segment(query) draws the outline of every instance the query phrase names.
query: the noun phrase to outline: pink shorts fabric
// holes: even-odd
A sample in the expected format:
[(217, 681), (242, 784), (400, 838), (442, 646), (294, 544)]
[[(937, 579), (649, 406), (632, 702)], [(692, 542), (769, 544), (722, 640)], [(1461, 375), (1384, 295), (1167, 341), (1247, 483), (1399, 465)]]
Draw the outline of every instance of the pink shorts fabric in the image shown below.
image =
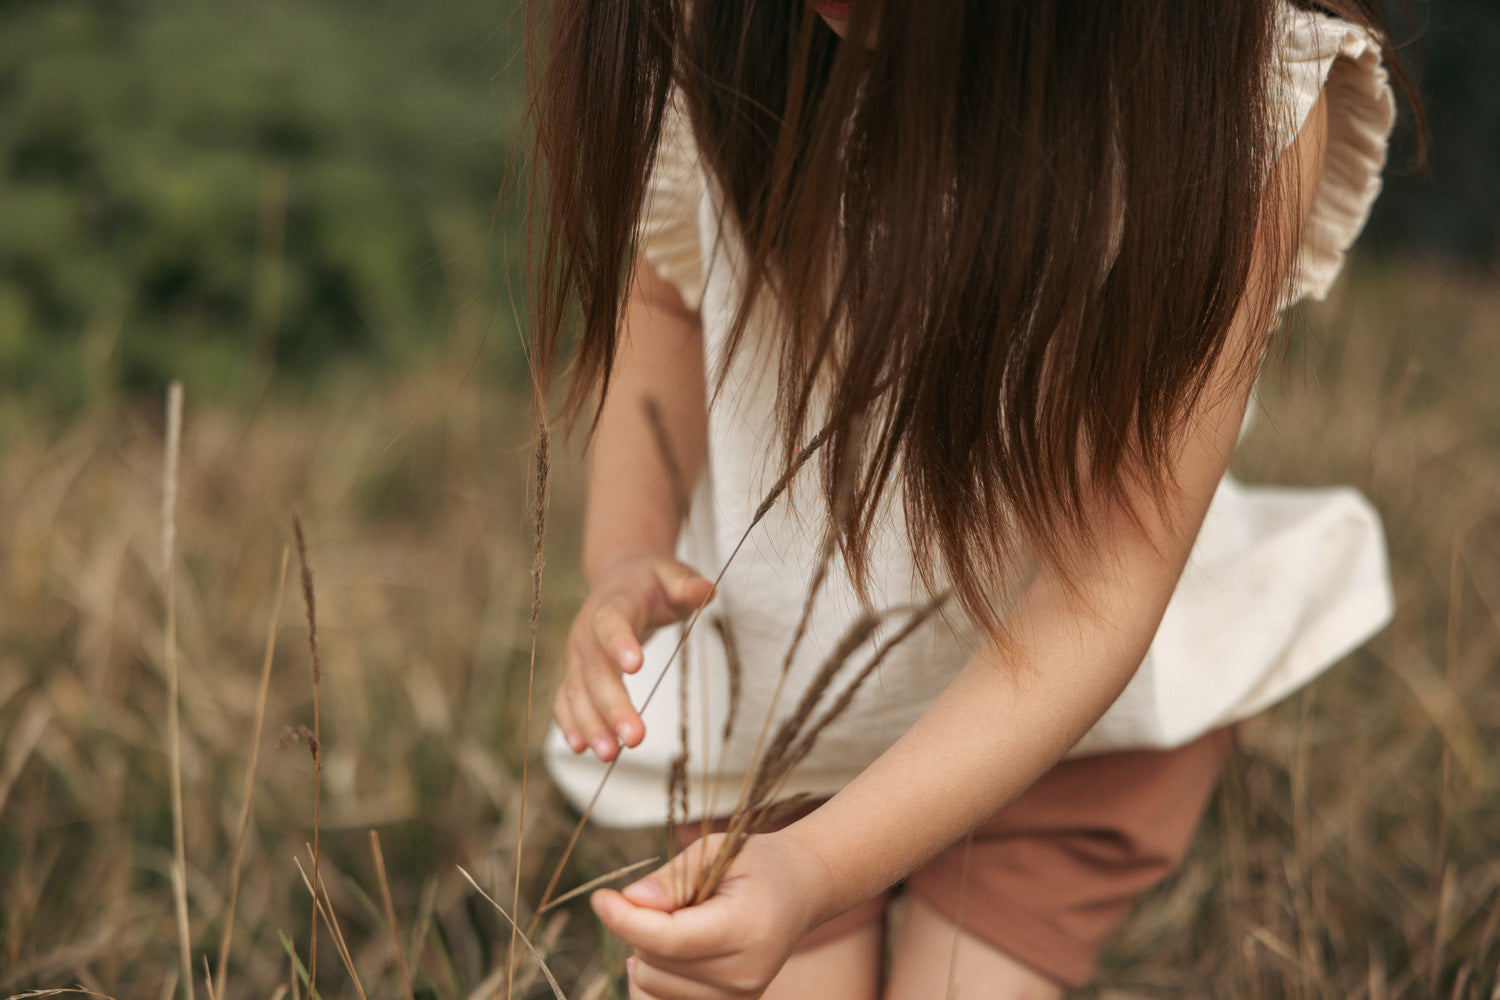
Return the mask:
[[(1102, 949), (1141, 893), (1160, 882), (1179, 865), (1215, 786), (1223, 760), (1233, 741), (1231, 729), (1220, 729), (1178, 749), (1115, 752), (1061, 762), (965, 840), (944, 851), (906, 880), (905, 890), (973, 936), (1062, 985), (1079, 988), (1091, 980)], [(881, 895), (820, 926), (802, 941), (801, 949), (812, 948), (882, 920), (891, 894)], [(679, 833), (683, 845), (697, 838), (698, 825)]]

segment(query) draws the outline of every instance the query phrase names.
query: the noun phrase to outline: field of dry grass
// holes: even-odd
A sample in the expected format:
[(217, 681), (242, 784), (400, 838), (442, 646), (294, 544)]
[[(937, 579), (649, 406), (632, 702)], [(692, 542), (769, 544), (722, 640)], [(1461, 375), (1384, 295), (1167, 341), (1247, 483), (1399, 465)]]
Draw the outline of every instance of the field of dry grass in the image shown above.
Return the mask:
[[(311, 902), (294, 862), (312, 839), (313, 771), (305, 746), (275, 746), (287, 728), (313, 723), (307, 628), (294, 578), (274, 608), (278, 568), (300, 510), (316, 585), (322, 675), (320, 868), (357, 977), (348, 974), (324, 927), (317, 980), (324, 996), (406, 996), (406, 967), (420, 997), (504, 996), (508, 928), (457, 869), (506, 903), (519, 866), (524, 900), (536, 899), (573, 821), (533, 766), (526, 794), (526, 851), (515, 857), (530, 608), (529, 407), (455, 357), (386, 383), (351, 377), (256, 406), (187, 398), (176, 522), (176, 646), (180, 666), (186, 898), (199, 997), (204, 963), (217, 963), (251, 748), (259, 752), (223, 997), (295, 996), (292, 950), (307, 961)], [(1268, 412), (1236, 465), (1249, 479), (1359, 483), (1386, 516), (1400, 606), (1394, 626), (1305, 692), (1249, 726), (1187, 867), (1149, 899), (1110, 950), (1098, 996), (1493, 998), (1500, 995), (1500, 362), (1500, 289), (1431, 272), (1364, 269), (1297, 324), (1287, 357), (1264, 380)], [(74, 985), (119, 997), (167, 997), (180, 986), (172, 871), (165, 582), (161, 552), (162, 405), (158, 399), (115, 400), (67, 425), (9, 426), (0, 440), (0, 996)], [(578, 906), (547, 916), (537, 937), (570, 1000), (615, 995), (608, 973), (622, 957)], [(576, 469), (564, 462), (554, 476), (539, 662), (548, 664), (579, 592), (574, 538), (580, 501)], [(565, 886), (661, 851), (660, 836), (589, 832), (563, 880)], [(254, 726), (268, 623), (279, 612), (263, 731)], [(523, 970), (517, 996), (551, 995), (544, 981)], [(382, 881), (368, 831), (379, 831)]]

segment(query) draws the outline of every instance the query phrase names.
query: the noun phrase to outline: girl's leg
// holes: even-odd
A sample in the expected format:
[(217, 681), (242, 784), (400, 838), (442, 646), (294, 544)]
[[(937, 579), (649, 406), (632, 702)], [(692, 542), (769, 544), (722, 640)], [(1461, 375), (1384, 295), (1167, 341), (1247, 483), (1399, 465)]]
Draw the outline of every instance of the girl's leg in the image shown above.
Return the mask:
[(866, 913), (854, 911), (860, 919), (847, 921), (837, 934), (828, 937), (821, 927), (789, 959), (763, 996), (762, 1000), (878, 1000), (883, 951), (883, 898), (880, 906)]
[(919, 898), (908, 896), (906, 912), (894, 946), (892, 968), (885, 1000), (1061, 1000), (1063, 987), (962, 929)]
[(1061, 988), (1082, 986), (1091, 980), (1098, 955), (1139, 894), (1165, 878), (1179, 863), (1211, 793), (1231, 737), (1222, 729), (1175, 750), (1117, 752), (1062, 762), (958, 846), (948, 849), (907, 881), (911, 928), (897, 937), (890, 1000), (944, 999), (956, 940), (955, 1000), (1060, 996)]

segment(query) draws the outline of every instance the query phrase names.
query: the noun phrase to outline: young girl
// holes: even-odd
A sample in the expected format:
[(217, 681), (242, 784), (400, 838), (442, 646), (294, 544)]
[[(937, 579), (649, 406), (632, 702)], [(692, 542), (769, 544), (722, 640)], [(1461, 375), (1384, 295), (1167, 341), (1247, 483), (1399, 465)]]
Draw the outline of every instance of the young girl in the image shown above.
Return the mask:
[[(632, 998), (1054, 996), (1089, 979), (1099, 950), (1136, 895), (1175, 867), (1212, 789), (1230, 725), (1281, 699), (1382, 626), (1391, 609), (1378, 519), (1354, 491), (1249, 490), (1224, 476), (1278, 309), (1328, 289), (1376, 194), (1393, 111), (1375, 2), (1338, 0), (1337, 17), (1275, 0), (1107, 3), (861, 0), (555, 0), (548, 15), (549, 61), (539, 83), (538, 154), (547, 187), (536, 360), (547, 371), (573, 304), (583, 323), (573, 358), (572, 413), (595, 398), (584, 565), (591, 589), (571, 628), (548, 757), (558, 784), (580, 805), (594, 797), (606, 762), (619, 758), (592, 815), (606, 825), (660, 824), (668, 817), (667, 774), (687, 735), (691, 816), (729, 812), (768, 716), (784, 717), (863, 608), (888, 614), (856, 662), (937, 593), (953, 599), (883, 660), (782, 789), (818, 804), (785, 827), (751, 837), (713, 897), (690, 905), (701, 844), (625, 890), (594, 895), (598, 916), (629, 944)], [(708, 617), (685, 642), (690, 672), (665, 671), (684, 619), (711, 597)], [(904, 881), (906, 902), (883, 977), (887, 893)], [(810, 592), (805, 636), (782, 668)]]

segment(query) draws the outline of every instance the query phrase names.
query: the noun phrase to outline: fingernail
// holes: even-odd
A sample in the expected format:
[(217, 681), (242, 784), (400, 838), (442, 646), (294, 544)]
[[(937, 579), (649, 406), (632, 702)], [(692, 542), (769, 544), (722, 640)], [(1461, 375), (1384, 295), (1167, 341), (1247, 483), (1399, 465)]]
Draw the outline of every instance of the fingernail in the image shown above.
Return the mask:
[(593, 741), (592, 747), (596, 754), (601, 758), (606, 758), (614, 752), (616, 748), (616, 744), (607, 738), (599, 737)]

